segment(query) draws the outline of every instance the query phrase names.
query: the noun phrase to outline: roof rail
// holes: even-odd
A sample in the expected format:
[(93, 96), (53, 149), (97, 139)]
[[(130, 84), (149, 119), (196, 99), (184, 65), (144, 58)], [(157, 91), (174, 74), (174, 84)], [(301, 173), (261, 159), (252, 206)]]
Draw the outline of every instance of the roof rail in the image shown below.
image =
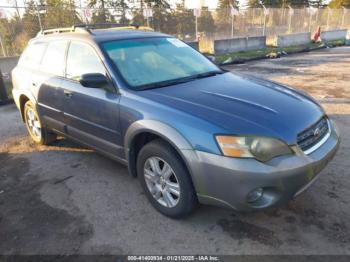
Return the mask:
[(92, 24), (77, 24), (73, 26), (77, 28), (94, 29), (103, 29), (108, 28), (119, 27), (123, 25), (116, 23), (96, 23)]
[(98, 23), (94, 24), (78, 24), (71, 27), (61, 28), (49, 29), (40, 31), (37, 35), (37, 37), (39, 36), (43, 36), (51, 34), (56, 34), (74, 32), (93, 34), (91, 30), (98, 29), (103, 29), (124, 30), (137, 30), (150, 31), (154, 31), (151, 27), (141, 26), (133, 24), (127, 26), (115, 23)]
[(91, 34), (91, 32), (88, 28), (84, 28), (73, 26), (72, 27), (60, 28), (49, 29), (38, 31), (40, 32), (36, 35), (38, 36), (42, 36), (52, 34), (67, 33), (71, 32), (75, 32), (86, 33)]
[(125, 29), (132, 30), (136, 30), (155, 31), (150, 27), (140, 26), (136, 24), (132, 24), (128, 25), (115, 23), (97, 23), (93, 24), (79, 24), (74, 26), (77, 28), (84, 28), (89, 30), (100, 29), (106, 29), (123, 30), (127, 30)]

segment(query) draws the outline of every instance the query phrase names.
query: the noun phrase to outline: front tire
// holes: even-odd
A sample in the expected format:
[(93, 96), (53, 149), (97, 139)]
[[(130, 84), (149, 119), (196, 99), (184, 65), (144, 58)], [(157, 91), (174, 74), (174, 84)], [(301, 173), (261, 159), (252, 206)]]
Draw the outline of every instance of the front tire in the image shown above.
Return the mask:
[(198, 203), (189, 173), (175, 150), (167, 143), (159, 139), (157, 139), (145, 145), (138, 154), (137, 163), (137, 173), (141, 184), (151, 204), (161, 213), (169, 217), (175, 218), (179, 218), (187, 216), (194, 210)]
[(43, 145), (47, 145), (51, 143), (56, 140), (57, 136), (54, 134), (50, 132), (44, 127), (43, 127), (35, 106), (31, 101), (27, 101), (24, 106), (24, 118), (27, 129), (33, 141), (39, 144)]

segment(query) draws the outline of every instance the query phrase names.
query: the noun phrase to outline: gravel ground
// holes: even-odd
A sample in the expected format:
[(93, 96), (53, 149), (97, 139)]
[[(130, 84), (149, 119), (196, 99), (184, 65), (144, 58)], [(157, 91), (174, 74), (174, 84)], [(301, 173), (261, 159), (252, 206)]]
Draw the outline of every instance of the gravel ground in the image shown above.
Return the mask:
[(137, 180), (128, 176), (126, 168), (87, 149), (63, 139), (50, 146), (36, 146), (29, 140), (24, 126), (14, 105), (0, 106), (0, 254), (209, 254), (350, 254), (350, 191), (350, 163), (349, 159), (350, 147), (350, 47), (343, 47), (296, 55), (274, 60), (266, 60), (226, 67), (233, 71), (259, 75), (306, 90), (323, 104), (331, 118), (335, 119), (342, 134), (342, 143), (340, 149), (332, 162), (323, 170), (320, 178), (312, 187), (295, 200), (280, 208), (258, 213), (238, 214), (228, 210), (214, 207), (202, 206), (192, 216), (185, 220), (173, 220), (165, 217), (155, 211), (147, 201)]

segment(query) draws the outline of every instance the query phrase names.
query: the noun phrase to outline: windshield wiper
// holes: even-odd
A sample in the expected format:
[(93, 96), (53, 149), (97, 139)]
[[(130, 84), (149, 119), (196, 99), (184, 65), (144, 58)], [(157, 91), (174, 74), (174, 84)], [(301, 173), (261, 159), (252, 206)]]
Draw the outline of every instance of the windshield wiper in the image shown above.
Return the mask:
[(143, 90), (159, 88), (173, 85), (177, 84), (184, 83), (198, 79), (214, 76), (216, 75), (225, 73), (225, 71), (217, 70), (215, 71), (211, 71), (194, 75), (186, 77), (176, 79), (168, 80), (160, 82), (148, 84), (137, 87), (138, 92), (139, 91)]
[(138, 92), (139, 91), (144, 90), (157, 88), (169, 86), (182, 83), (188, 82), (193, 80), (193, 78), (191, 75), (190, 77), (186, 77), (170, 80), (168, 80), (160, 82), (148, 84), (137, 87)]
[(211, 71), (203, 73), (198, 74), (194, 76), (192, 76), (196, 79), (204, 78), (209, 77), (215, 76), (221, 74), (225, 73), (226, 72), (221, 70), (217, 70), (215, 71)]

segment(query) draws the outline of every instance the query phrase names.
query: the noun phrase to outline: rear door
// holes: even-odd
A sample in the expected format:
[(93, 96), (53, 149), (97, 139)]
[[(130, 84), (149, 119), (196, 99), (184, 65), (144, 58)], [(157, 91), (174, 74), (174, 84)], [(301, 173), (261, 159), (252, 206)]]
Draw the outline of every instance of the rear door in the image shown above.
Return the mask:
[(47, 43), (45, 42), (33, 42), (35, 43), (30, 43), (21, 56), (19, 60), (18, 64), (12, 72), (13, 90), (14, 95), (18, 100), (18, 96), (22, 94), (26, 95), (27, 97), (35, 100), (37, 99), (36, 95), (38, 91), (38, 87), (36, 86), (37, 78), (40, 77), (41, 73), (39, 70), (40, 63), (42, 59), (44, 53), (46, 49)]
[(64, 74), (65, 58), (68, 41), (64, 40), (54, 40), (49, 42), (40, 65), (40, 74), (38, 74), (32, 84), (38, 87), (38, 98), (39, 112), (45, 124), (50, 128), (65, 133), (65, 126), (63, 114), (63, 103), (64, 95), (63, 90), (61, 87)]
[(86, 42), (72, 41), (69, 46), (67, 54), (66, 73), (66, 77), (62, 85), (64, 89), (64, 109), (65, 121), (67, 125), (68, 134), (82, 142), (114, 156), (120, 157), (123, 153), (120, 133), (119, 118), (119, 100), (120, 96), (115, 92), (108, 91), (102, 88), (89, 88), (82, 86), (79, 82), (80, 77), (84, 74), (93, 73), (100, 73), (107, 76), (107, 71), (95, 49)]

